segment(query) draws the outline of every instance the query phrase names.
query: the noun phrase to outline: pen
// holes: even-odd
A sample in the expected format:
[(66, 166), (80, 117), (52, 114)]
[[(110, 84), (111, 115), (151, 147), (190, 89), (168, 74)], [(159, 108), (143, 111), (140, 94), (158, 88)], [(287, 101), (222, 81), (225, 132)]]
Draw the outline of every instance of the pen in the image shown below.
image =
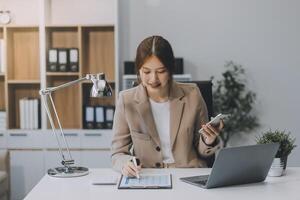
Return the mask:
[[(135, 166), (138, 167), (137, 161), (136, 157), (133, 157), (132, 160)], [(137, 173), (137, 178), (140, 179), (139, 173)]]

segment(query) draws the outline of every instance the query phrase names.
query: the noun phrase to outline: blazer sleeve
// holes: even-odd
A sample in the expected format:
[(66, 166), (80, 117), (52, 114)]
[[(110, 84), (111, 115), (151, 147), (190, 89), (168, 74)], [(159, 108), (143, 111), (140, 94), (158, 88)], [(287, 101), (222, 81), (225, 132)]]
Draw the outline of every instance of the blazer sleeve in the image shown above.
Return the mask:
[(125, 163), (129, 161), (132, 157), (130, 154), (130, 150), (132, 146), (132, 141), (129, 128), (128, 125), (125, 114), (125, 107), (123, 94), (122, 91), (119, 95), (119, 98), (117, 103), (114, 117), (113, 128), (113, 136), (112, 141), (111, 148), (112, 166), (114, 170), (120, 171)]
[(216, 139), (216, 143), (215, 141), (213, 145), (207, 145), (203, 140), (200, 133), (198, 133), (202, 125), (206, 124), (208, 121), (208, 113), (207, 109), (206, 104), (201, 94), (199, 89), (197, 87), (199, 101), (198, 102), (198, 106), (197, 110), (198, 110), (196, 119), (195, 124), (195, 131), (194, 136), (195, 134), (194, 143), (195, 141), (195, 146), (197, 149), (200, 156), (204, 157), (208, 157), (212, 155), (219, 149), (223, 146), (221, 138), (218, 136)]

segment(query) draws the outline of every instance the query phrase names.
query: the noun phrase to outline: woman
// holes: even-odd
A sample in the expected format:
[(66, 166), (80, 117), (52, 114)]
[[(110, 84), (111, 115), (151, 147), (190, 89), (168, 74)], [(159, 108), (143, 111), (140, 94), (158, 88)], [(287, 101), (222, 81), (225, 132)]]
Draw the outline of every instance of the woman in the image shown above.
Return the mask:
[[(216, 128), (206, 124), (208, 121), (207, 109), (204, 101), (198, 88), (195, 84), (184, 84), (173, 81), (172, 77), (174, 66), (174, 57), (172, 48), (168, 41), (160, 36), (153, 36), (145, 39), (141, 42), (137, 49), (136, 60), (136, 64), (138, 79), (140, 83), (137, 87), (120, 92), (115, 113), (113, 129), (114, 134), (112, 142), (112, 160), (113, 168), (121, 172), (126, 176), (136, 176), (141, 169), (141, 166), (148, 168), (158, 167), (207, 167), (205, 158), (214, 154), (217, 149), (221, 147), (221, 143), (218, 137), (220, 131), (223, 127), (223, 121)], [(140, 160), (141, 165), (137, 166), (131, 161), (134, 155)], [(197, 132), (202, 126), (204, 130), (201, 135)]]

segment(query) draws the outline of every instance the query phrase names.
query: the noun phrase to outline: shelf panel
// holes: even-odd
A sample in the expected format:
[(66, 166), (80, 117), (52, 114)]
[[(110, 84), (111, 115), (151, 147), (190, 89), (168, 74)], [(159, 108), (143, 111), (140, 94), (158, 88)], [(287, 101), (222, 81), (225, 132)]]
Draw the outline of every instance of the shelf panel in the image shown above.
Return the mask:
[(78, 76), (81, 74), (78, 72), (47, 72), (46, 75), (49, 76)]
[(102, 72), (105, 73), (106, 79), (109, 81), (115, 81), (114, 75), (115, 71), (114, 54), (114, 27), (82, 27), (82, 32), (81, 36), (82, 48), (81, 53), (82, 51), (82, 75), (90, 73), (98, 73)]
[[(82, 106), (80, 104), (80, 84), (79, 84), (58, 90), (52, 93), (52, 97), (54, 101), (57, 112), (63, 128), (81, 128), (80, 124), (81, 126), (80, 110)], [(77, 77), (66, 77), (56, 76), (52, 76), (47, 78), (47, 87), (51, 87), (60, 85), (77, 79)], [(50, 126), (48, 123), (48, 128), (50, 128)], [(56, 123), (55, 122), (56, 127), (58, 127)]]
[(32, 83), (28, 83), (24, 84), (9, 84), (8, 87), (8, 100), (9, 98), (8, 106), (8, 111), (9, 115), (8, 120), (9, 120), (8, 127), (10, 129), (19, 129), (20, 127), (20, 120), (19, 101), (20, 99), (28, 97), (29, 98), (40, 98), (39, 92), (40, 86), (39, 84)]
[(52, 48), (78, 48), (78, 27), (47, 27), (46, 30), (46, 43), (47, 49)]
[(7, 72), (8, 80), (35, 80), (39, 79), (40, 75), (39, 62), (39, 35), (38, 28), (34, 27), (8, 27), (7, 30)]
[(8, 80), (7, 83), (10, 84), (40, 84), (40, 80)]
[(4, 77), (6, 75), (4, 73), (0, 73), (0, 77)]

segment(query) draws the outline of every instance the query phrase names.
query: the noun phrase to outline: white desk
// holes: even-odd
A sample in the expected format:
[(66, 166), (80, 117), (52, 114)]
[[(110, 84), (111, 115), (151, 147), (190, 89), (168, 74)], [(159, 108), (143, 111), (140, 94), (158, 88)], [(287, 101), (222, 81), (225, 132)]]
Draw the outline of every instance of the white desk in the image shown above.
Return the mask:
[(27, 200), (54, 200), (86, 200), (91, 199), (100, 200), (132, 200), (136, 199), (143, 200), (158, 200), (162, 199), (179, 200), (197, 200), (201, 199), (210, 200), (255, 200), (259, 199), (268, 200), (300, 200), (300, 168), (288, 168), (285, 176), (279, 177), (267, 177), (265, 182), (211, 189), (203, 189), (183, 182), (179, 180), (180, 177), (204, 174), (208, 174), (210, 169), (204, 168), (200, 169), (144, 169), (144, 173), (163, 172), (172, 172), (173, 189), (135, 190), (118, 190), (117, 185), (109, 186), (92, 185), (91, 180), (96, 176), (111, 174), (119, 175), (111, 169), (91, 169), (90, 174), (84, 177), (70, 178), (55, 178), (45, 175), (42, 179), (25, 198)]

